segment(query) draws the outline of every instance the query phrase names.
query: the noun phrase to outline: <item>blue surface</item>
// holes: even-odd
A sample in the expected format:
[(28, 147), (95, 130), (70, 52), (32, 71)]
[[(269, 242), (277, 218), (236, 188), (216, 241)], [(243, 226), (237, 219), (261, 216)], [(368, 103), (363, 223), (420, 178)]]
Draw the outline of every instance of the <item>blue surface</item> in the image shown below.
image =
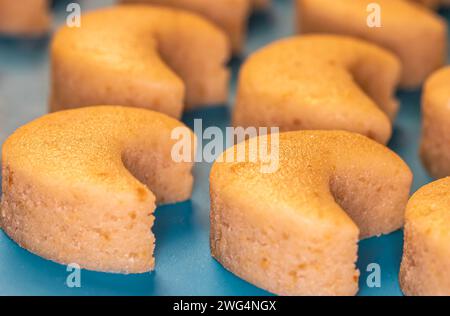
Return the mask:
[[(67, 271), (66, 267), (47, 261), (20, 248), (0, 231), (0, 295), (265, 295), (269, 294), (236, 277), (224, 269), (209, 256), (209, 188), (208, 179), (210, 164), (198, 163), (195, 170), (196, 183), (192, 199), (184, 203), (159, 207), (156, 212), (156, 222), (153, 230), (156, 235), (156, 271), (140, 275), (118, 275), (86, 271), (81, 272), (81, 288), (70, 288), (66, 286)], [(9, 39), (0, 39), (0, 144), (17, 127), (45, 113), (48, 93), (48, 39), (36, 41), (21, 41)], [(358, 265), (361, 272), (360, 283), (360, 295), (401, 295), (397, 278), (402, 251), (402, 233), (398, 231), (386, 236), (368, 239), (360, 242)], [(400, 92), (401, 109), (390, 146), (405, 159), (414, 172), (415, 176), (413, 191), (431, 181), (422, 167), (417, 155), (420, 130), (420, 91)], [(293, 26), (291, 0), (276, 0), (273, 8), (268, 14), (258, 14), (251, 19), (247, 51), (250, 52), (278, 38), (292, 34)], [(183, 120), (192, 127), (194, 118), (202, 118), (204, 127), (215, 125), (223, 128), (228, 125), (234, 91), (235, 79), (233, 79), (230, 101), (228, 106), (187, 113)], [(378, 263), (381, 268), (381, 288), (369, 288), (366, 284), (367, 275), (366, 268), (369, 263)], [(107, 5), (113, 1), (92, 0), (81, 2), (83, 9)], [(64, 9), (60, 6), (55, 9), (56, 25), (64, 20)], [(235, 59), (231, 64), (235, 76), (241, 60)], [(449, 18), (450, 12), (441, 12)]]

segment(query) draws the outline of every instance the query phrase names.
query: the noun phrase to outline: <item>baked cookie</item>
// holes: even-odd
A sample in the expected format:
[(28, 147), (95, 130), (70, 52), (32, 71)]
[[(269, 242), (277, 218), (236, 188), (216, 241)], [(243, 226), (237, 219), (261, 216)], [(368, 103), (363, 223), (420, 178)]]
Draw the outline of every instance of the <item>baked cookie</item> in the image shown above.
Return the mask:
[[(361, 135), (342, 131), (299, 131), (279, 134), (279, 167), (274, 173), (260, 173), (260, 162), (248, 160), (229, 162), (236, 152), (246, 152), (250, 158), (258, 146), (250, 146), (247, 140), (225, 151), (222, 162), (215, 162), (210, 174), (211, 212), (211, 233), (210, 242), (212, 255), (227, 269), (250, 283), (274, 293), (284, 295), (354, 295), (358, 289), (358, 271), (355, 266), (358, 239), (392, 232), (402, 226), (405, 206), (409, 195), (412, 175), (407, 165), (393, 152), (384, 146)], [(268, 135), (258, 137), (259, 142)]]
[(100, 104), (115, 104), (145, 108), (162, 112), (177, 118), (181, 116), (185, 103), (188, 108), (199, 106), (221, 103), (227, 100), (229, 72), (226, 66), (230, 54), (226, 37), (220, 30), (209, 22), (191, 13), (167, 8), (138, 5), (126, 5), (95, 11), (82, 16), (82, 28), (62, 27), (54, 37), (51, 49), (52, 77), (51, 111)]
[(2, 158), (2, 191), (0, 224), (5, 233), (23, 247), (40, 256), (62, 264), (77, 263), (83, 268), (100, 271), (127, 273), (138, 273), (152, 270), (154, 266), (153, 252), (154, 246), (154, 237), (150, 231), (154, 218), (152, 214), (156, 203), (167, 203), (185, 200), (190, 197), (193, 181), (191, 163), (175, 163), (171, 156), (171, 151), (175, 141), (170, 138), (174, 128), (187, 129), (183, 124), (161, 113), (129, 107), (99, 106), (58, 112), (44, 116), (18, 129), (3, 143)]
[[(306, 33), (330, 33), (350, 35), (368, 40), (388, 49), (395, 53), (401, 59), (403, 70), (400, 85), (404, 88), (416, 88), (421, 85), (428, 75), (435, 70), (445, 64), (447, 55), (447, 26), (444, 20), (434, 13), (423, 7), (404, 0), (381, 0), (376, 2), (369, 0), (297, 0), (298, 24), (299, 32)], [(374, 3), (378, 4), (381, 9), (381, 27), (371, 27), (367, 24), (372, 11), (367, 6)]]
[(232, 122), (236, 126), (278, 126), (283, 131), (311, 129), (339, 129), (361, 133), (385, 144), (391, 136), (391, 122), (394, 118), (398, 109), (398, 104), (394, 95), (401, 71), (398, 59), (392, 54), (372, 44), (354, 38), (332, 35), (304, 35), (281, 40), (271, 44), (250, 56), (241, 68), (239, 77), (236, 103)]
[(49, 5), (48, 0), (0, 0), (0, 34), (4, 34), (8, 35), (17, 36), (34, 37), (41, 36), (50, 30), (51, 19), (48, 7)]
[(441, 295), (450, 296), (450, 247), (450, 176), (427, 185), (415, 193), (408, 203), (405, 215), (405, 223), (404, 252), (400, 272), (400, 284), (405, 295), (417, 295), (434, 296)]
[(252, 7), (259, 9), (267, 7), (269, 3), (269, 0), (188, 0), (121, 0), (122, 3), (142, 3), (169, 6), (184, 9), (198, 13), (206, 17), (215, 23), (226, 32), (230, 39), (234, 54), (242, 51), (244, 45), (246, 34), (248, 15), (249, 17)]
[(432, 74), (426, 82), (424, 86), (422, 100), (422, 109), (423, 119), (421, 147), (420, 151), (422, 160), (426, 168), (432, 176), (438, 178), (450, 176), (450, 67), (446, 67)]

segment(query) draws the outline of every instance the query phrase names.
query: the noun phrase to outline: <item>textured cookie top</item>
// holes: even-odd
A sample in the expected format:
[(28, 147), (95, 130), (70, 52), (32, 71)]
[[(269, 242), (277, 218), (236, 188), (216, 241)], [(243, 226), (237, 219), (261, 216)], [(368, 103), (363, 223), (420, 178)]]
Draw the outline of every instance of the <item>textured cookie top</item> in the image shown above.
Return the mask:
[[(129, 150), (148, 153), (149, 149), (154, 150), (156, 157), (170, 159), (171, 147), (175, 143), (171, 139), (171, 133), (174, 128), (179, 127), (187, 128), (182, 123), (163, 114), (147, 110), (114, 106), (96, 106), (58, 112), (46, 115), (16, 130), (4, 143), (2, 153), (3, 167), (21, 175), (15, 174), (12, 179), (18, 176), (28, 178), (30, 183), (43, 183), (47, 186), (60, 187), (66, 190), (76, 188), (88, 191), (126, 193), (131, 191), (147, 195), (148, 189), (133, 176), (124, 166), (123, 157)], [(164, 160), (159, 162), (164, 166)]]
[[(359, 102), (358, 106), (363, 110), (373, 114), (378, 109), (357, 84), (355, 80), (359, 68), (363, 68), (365, 63), (376, 63), (380, 65), (380, 72), (385, 68), (392, 75), (388, 78), (394, 87), (400, 76), (400, 63), (395, 56), (383, 49), (364, 41), (345, 36), (325, 35), (305, 35), (281, 40), (269, 45), (252, 55), (243, 67), (241, 75), (241, 82), (255, 89), (277, 91), (281, 94), (295, 93), (303, 98), (307, 98), (312, 103), (320, 103), (326, 101), (333, 103), (340, 103), (340, 106), (352, 108), (355, 102)], [(383, 109), (387, 111), (393, 109)]]
[[(156, 109), (175, 117), (180, 117), (184, 103), (197, 105), (206, 102), (219, 102), (225, 93), (227, 73), (225, 65), (229, 56), (229, 43), (224, 33), (213, 24), (199, 16), (185, 11), (161, 7), (153, 7), (145, 5), (123, 5), (91, 12), (82, 16), (82, 25), (78, 28), (64, 27), (58, 31), (53, 40), (51, 49), (53, 82), (52, 101), (67, 108), (89, 105), (104, 104), (116, 104)], [(211, 85), (195, 76), (195, 73), (216, 75)]]
[(406, 212), (406, 222), (422, 232), (433, 238), (442, 238), (442, 246), (447, 247), (450, 242), (450, 176), (431, 183), (421, 188), (413, 195), (408, 204)]
[[(54, 38), (52, 48), (55, 53), (90, 55), (95, 58), (109, 60), (119, 67), (127, 68), (131, 71), (140, 67), (154, 66), (153, 60), (145, 60), (158, 54), (158, 46), (163, 46), (165, 41), (175, 42), (176, 35), (174, 31), (182, 27), (190, 29), (193, 34), (201, 34), (192, 36), (193, 42), (199, 38), (207, 39), (212, 46), (222, 47), (224, 62), (227, 57), (228, 46), (226, 37), (217, 27), (193, 13), (185, 11), (161, 7), (154, 7), (143, 5), (124, 5), (95, 11), (83, 15), (82, 26), (78, 28), (64, 27), (60, 29)], [(151, 71), (151, 67), (145, 70)]]
[[(393, 152), (384, 146), (362, 135), (341, 131), (298, 131), (279, 134), (279, 152), (278, 169), (272, 173), (261, 173), (260, 168), (261, 162), (250, 162), (248, 157), (252, 154), (251, 150), (259, 150), (254, 146), (250, 146), (248, 141), (239, 144), (224, 152), (223, 161), (214, 163), (211, 173), (211, 182), (224, 198), (245, 200), (255, 208), (262, 207), (276, 211), (291, 211), (301, 217), (291, 217), (296, 220), (320, 222), (317, 227), (321, 225), (334, 225), (345, 224), (353, 227), (351, 221), (337, 204), (335, 198), (341, 199), (343, 205), (363, 200), (366, 206), (379, 203), (379, 210), (391, 208), (394, 199), (399, 199), (397, 195), (391, 200), (387, 194), (382, 200), (375, 200), (370, 196), (386, 189), (389, 195), (398, 192), (406, 201), (412, 176), (408, 166)], [(247, 154), (245, 161), (226, 162), (228, 158), (238, 151), (242, 152), (243, 145)], [(266, 139), (267, 135), (258, 138)], [(368, 211), (360, 208), (361, 212)]]
[(449, 112), (450, 112), (450, 67), (444, 67), (431, 75), (426, 82), (424, 87), (424, 91), (427, 101), (432, 101), (432, 104), (427, 104), (427, 106), (431, 106), (438, 107)]
[[(400, 74), (400, 64), (397, 58), (387, 51), (364, 41), (344, 36), (326, 35), (304, 35), (280, 40), (260, 50), (251, 56), (241, 69), (239, 84), (239, 93), (246, 95), (256, 94), (260, 95), (275, 96), (283, 103), (293, 103), (304, 104), (311, 108), (317, 107), (330, 114), (326, 117), (321, 116), (321, 120), (334, 120), (349, 116), (358, 118), (370, 116), (385, 128), (385, 135), (377, 135), (380, 141), (386, 141), (389, 137), (391, 127), (386, 115), (392, 118), (396, 115), (398, 105), (394, 97), (394, 90), (398, 82)], [(360, 120), (360, 124), (368, 124), (367, 120)]]

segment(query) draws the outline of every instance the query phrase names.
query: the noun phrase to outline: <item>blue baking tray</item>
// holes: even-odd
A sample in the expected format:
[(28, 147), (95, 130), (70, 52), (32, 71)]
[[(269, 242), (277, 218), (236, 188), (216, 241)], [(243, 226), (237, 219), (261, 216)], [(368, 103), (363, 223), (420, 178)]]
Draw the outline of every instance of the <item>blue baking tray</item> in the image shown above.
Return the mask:
[[(209, 255), (209, 186), (208, 179), (211, 163), (197, 163), (195, 170), (195, 188), (191, 200), (180, 204), (161, 206), (156, 211), (156, 222), (153, 230), (156, 236), (156, 268), (154, 272), (137, 275), (119, 275), (82, 270), (80, 288), (69, 288), (65, 282), (69, 274), (64, 266), (45, 260), (21, 248), (0, 231), (0, 295), (214, 295), (271, 295), (267, 292), (240, 279), (226, 270)], [(37, 40), (20, 40), (8, 38), (0, 38), (0, 144), (18, 127), (46, 113), (49, 82), (48, 38)], [(397, 279), (402, 252), (403, 237), (401, 230), (388, 235), (361, 241), (359, 247), (358, 267), (361, 273), (359, 295), (402, 295)], [(424, 170), (417, 155), (420, 132), (420, 91), (398, 92), (401, 108), (389, 147), (402, 156), (414, 172), (413, 191), (432, 180)], [(293, 34), (293, 9), (291, 0), (274, 0), (273, 8), (269, 12), (256, 14), (251, 19), (246, 54), (277, 39)], [(235, 59), (229, 64), (233, 71), (232, 88), (229, 103), (219, 107), (186, 113), (182, 121), (192, 127), (194, 118), (203, 118), (203, 126), (217, 126), (224, 128), (228, 125), (233, 102), (236, 77), (242, 59)], [(380, 287), (369, 287), (366, 281), (372, 271), (366, 271), (369, 263), (377, 263), (381, 270)], [(66, 13), (63, 0), (54, 8), (55, 28), (65, 20)], [(83, 11), (112, 4), (111, 0), (80, 1)], [(450, 11), (441, 11), (442, 15), (449, 19)]]

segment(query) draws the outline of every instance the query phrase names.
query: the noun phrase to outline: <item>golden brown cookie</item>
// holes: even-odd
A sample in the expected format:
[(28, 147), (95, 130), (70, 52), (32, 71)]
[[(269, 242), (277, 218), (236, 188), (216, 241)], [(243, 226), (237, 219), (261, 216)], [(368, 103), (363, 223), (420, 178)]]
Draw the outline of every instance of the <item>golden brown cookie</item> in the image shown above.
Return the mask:
[(450, 176), (427, 185), (423, 187), (415, 193), (408, 203), (405, 215), (405, 232), (404, 251), (400, 273), (400, 284), (405, 295), (419, 296), (417, 295), (434, 296), (441, 295), (450, 296), (450, 247)]
[[(382, 0), (378, 1), (364, 0), (297, 0), (298, 24), (298, 30), (302, 33), (328, 33), (350, 35), (370, 41), (392, 51), (400, 58), (403, 68), (401, 86), (405, 88), (417, 88), (431, 72), (445, 64), (447, 55), (447, 26), (444, 19), (424, 7), (417, 5), (405, 0)], [(368, 23), (372, 14), (377, 12), (370, 5), (379, 5), (380, 11), (380, 28)]]
[(282, 131), (320, 129), (338, 129), (361, 133), (385, 144), (391, 136), (391, 122), (394, 118), (398, 109), (398, 103), (394, 95), (400, 74), (400, 64), (397, 58), (389, 52), (370, 43), (348, 37), (333, 35), (306, 35), (284, 39), (273, 43), (251, 55), (241, 68), (238, 83), (237, 98), (233, 116), (233, 125), (246, 127), (253, 126), (278, 126)]
[(181, 123), (161, 113), (136, 108), (112, 106), (98, 106), (58, 112), (44, 116), (18, 129), (3, 143), (2, 156), (2, 191), (0, 224), (5, 233), (23, 247), (40, 256), (62, 264), (75, 263), (86, 269), (109, 272), (138, 273), (152, 270), (154, 266), (153, 252), (155, 239), (150, 230), (154, 220), (153, 213), (156, 203), (167, 203), (185, 200), (190, 197), (193, 181), (191, 163), (175, 163), (170, 152), (175, 141), (170, 137), (174, 128), (189, 129)]
[(423, 119), (421, 147), (420, 151), (422, 160), (426, 168), (432, 176), (438, 178), (450, 176), (450, 67), (446, 67), (432, 74), (426, 82), (423, 90), (422, 103), (422, 109)]
[(214, 25), (202, 18), (191, 13), (162, 7), (157, 8), (144, 5), (125, 5), (95, 11), (82, 16), (82, 27), (76, 28), (62, 27), (53, 40), (51, 51), (52, 74), (51, 111), (100, 104), (116, 104), (150, 109), (165, 113), (176, 118), (180, 117), (185, 106), (189, 108), (222, 103), (227, 99), (229, 72), (226, 66), (230, 53), (226, 36)]
[[(211, 236), (210, 242), (212, 254), (224, 267), (250, 283), (274, 293), (284, 295), (355, 295), (358, 289), (358, 271), (355, 266), (358, 239), (392, 232), (402, 226), (405, 206), (409, 196), (412, 175), (407, 165), (392, 151), (380, 144), (358, 134), (341, 131), (298, 131), (279, 134), (279, 166), (271, 173), (261, 173), (261, 163), (266, 159), (255, 160), (245, 159), (232, 161), (228, 158), (244, 152), (250, 157), (257, 155), (258, 146), (251, 146), (249, 141), (243, 142), (227, 150), (212, 167), (210, 178), (211, 210)], [(258, 142), (263, 144), (267, 136), (258, 136)], [(269, 142), (275, 141), (272, 133)]]

